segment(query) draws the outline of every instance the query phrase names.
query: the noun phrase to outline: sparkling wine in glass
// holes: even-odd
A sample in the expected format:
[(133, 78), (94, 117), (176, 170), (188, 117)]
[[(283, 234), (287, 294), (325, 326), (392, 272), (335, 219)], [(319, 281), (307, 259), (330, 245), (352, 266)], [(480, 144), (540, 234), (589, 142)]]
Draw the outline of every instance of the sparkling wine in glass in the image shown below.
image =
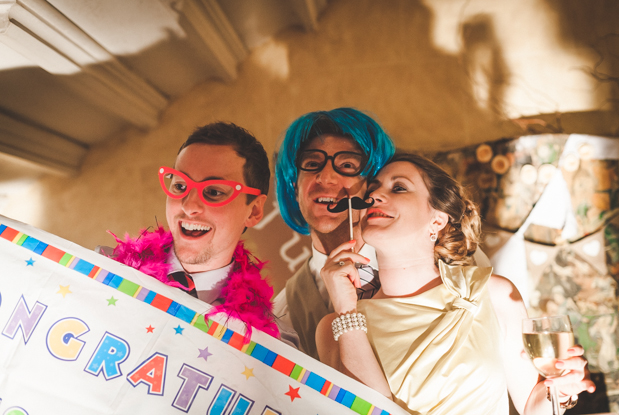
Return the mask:
[[(552, 316), (529, 319), (524, 319), (522, 324), (523, 340), (525, 349), (535, 367), (541, 375), (547, 378), (553, 378), (561, 376), (566, 370), (556, 368), (557, 360), (569, 358), (567, 350), (574, 345), (574, 337), (570, 321), (568, 316)], [(556, 386), (550, 386), (553, 415), (560, 415), (560, 406)]]

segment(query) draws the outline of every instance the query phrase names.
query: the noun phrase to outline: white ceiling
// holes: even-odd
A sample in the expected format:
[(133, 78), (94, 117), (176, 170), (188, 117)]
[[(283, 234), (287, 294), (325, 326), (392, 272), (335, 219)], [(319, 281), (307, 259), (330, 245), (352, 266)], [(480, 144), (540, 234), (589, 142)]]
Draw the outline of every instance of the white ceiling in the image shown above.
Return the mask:
[(228, 83), (237, 77), (237, 65), (253, 50), (284, 28), (296, 26), (304, 30), (316, 30), (318, 13), (325, 8), (327, 0), (43, 0), (0, 0), (0, 197), (3, 185), (14, 186), (49, 171), (61, 174), (76, 174), (89, 148), (129, 125), (147, 129), (157, 126), (159, 115), (172, 99), (188, 91), (195, 85), (209, 79), (219, 79)]

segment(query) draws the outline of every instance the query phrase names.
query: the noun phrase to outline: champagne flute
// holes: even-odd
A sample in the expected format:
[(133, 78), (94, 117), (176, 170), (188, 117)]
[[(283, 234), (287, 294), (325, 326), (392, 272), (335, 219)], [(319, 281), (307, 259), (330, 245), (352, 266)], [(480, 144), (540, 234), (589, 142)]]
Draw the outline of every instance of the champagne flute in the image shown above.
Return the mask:
[[(556, 368), (556, 364), (559, 359), (566, 359), (570, 357), (567, 350), (574, 345), (574, 337), (570, 321), (568, 316), (551, 316), (546, 317), (527, 319), (523, 319), (522, 326), (523, 338), (524, 346), (534, 366), (542, 376), (552, 379), (562, 375), (568, 370)], [(553, 410), (553, 415), (560, 415), (560, 406), (557, 389), (554, 385), (550, 387), (551, 399)]]

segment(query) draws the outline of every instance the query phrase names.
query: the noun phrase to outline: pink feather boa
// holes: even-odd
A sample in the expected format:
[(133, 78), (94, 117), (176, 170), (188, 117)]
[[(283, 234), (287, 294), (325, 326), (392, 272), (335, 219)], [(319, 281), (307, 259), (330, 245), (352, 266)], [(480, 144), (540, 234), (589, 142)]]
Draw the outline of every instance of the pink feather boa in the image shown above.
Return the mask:
[(274, 337), (279, 338), (279, 331), (272, 312), (272, 304), (270, 300), (273, 295), (273, 289), (262, 277), (260, 273), (265, 264), (245, 249), (243, 242), (239, 241), (235, 249), (233, 256), (234, 265), (223, 288), (221, 293), (224, 299), (222, 304), (216, 306), (206, 314), (205, 318), (218, 313), (223, 312), (244, 322), (247, 326), (246, 341), (251, 337), (252, 326)]
[[(273, 294), (273, 289), (262, 277), (260, 272), (266, 263), (253, 256), (244, 246), (240, 240), (233, 254), (234, 264), (221, 293), (224, 300), (222, 304), (213, 307), (204, 317), (207, 318), (218, 313), (222, 312), (245, 323), (247, 330), (244, 338), (249, 341), (252, 331), (252, 327), (262, 331), (274, 337), (279, 338), (279, 331), (272, 312), (272, 304), (270, 300)], [(153, 231), (142, 230), (139, 237), (134, 239), (126, 233), (124, 241), (108, 231), (116, 240), (118, 244), (113, 252), (113, 259), (149, 275), (170, 286), (188, 290), (184, 286), (167, 276), (171, 266), (167, 261), (169, 252), (173, 245), (173, 239), (170, 232), (160, 226)]]

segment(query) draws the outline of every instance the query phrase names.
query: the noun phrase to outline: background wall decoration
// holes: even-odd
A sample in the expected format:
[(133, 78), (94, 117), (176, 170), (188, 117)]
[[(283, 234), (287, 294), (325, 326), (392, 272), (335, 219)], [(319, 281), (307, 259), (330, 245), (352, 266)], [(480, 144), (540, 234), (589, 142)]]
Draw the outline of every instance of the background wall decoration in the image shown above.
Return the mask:
[[(198, 126), (217, 120), (232, 121), (252, 131), (272, 155), (284, 130), (295, 118), (309, 111), (351, 106), (373, 114), (393, 137), (398, 147), (423, 151), (439, 151), (528, 134), (565, 132), (615, 136), (619, 130), (619, 115), (617, 111), (619, 54), (619, 4), (612, 0), (599, 0), (592, 6), (577, 0), (534, 0), (498, 2), (486, 0), (335, 0), (331, 1), (223, 0), (156, 1), (120, 0), (94, 6), (77, 0), (31, 0), (25, 10), (21, 0), (6, 3), (7, 28), (20, 31), (33, 43), (17, 44), (9, 39), (11, 31), (0, 37), (0, 112), (17, 122), (1, 122), (0, 141), (11, 136), (10, 144), (0, 144), (0, 214), (24, 221), (89, 248), (114, 243), (105, 231), (136, 234), (142, 228), (164, 222), (164, 198), (155, 175), (160, 165), (171, 165), (181, 143)], [(45, 37), (34, 30), (53, 23), (35, 18), (43, 15), (39, 8), (68, 20), (73, 30), (53, 27), (79, 44), (86, 37), (138, 78), (121, 78), (134, 92), (149, 85), (167, 99), (156, 116), (149, 112), (151, 127), (137, 121), (126, 108), (132, 101), (112, 99), (97, 106), (66, 85), (89, 86), (90, 71), (109, 70), (104, 61), (84, 62), (82, 72), (50, 73), (38, 65), (45, 55), (28, 53), (30, 46), (68, 54), (61, 37)], [(283, 286), (297, 260), (306, 255), (307, 242), (287, 229), (277, 217), (259, 232), (247, 231), (249, 241), (262, 239), (265, 234), (277, 235), (275, 253), (256, 251), (271, 262), (271, 275), (276, 291)], [(60, 176), (35, 165), (27, 151), (50, 155), (61, 161), (78, 144), (80, 157), (74, 159), (73, 175)], [(517, 220), (528, 205), (513, 206), (504, 220)], [(67, 146), (62, 152), (53, 150), (57, 139)], [(219, 52), (221, 66), (214, 65), (213, 51)], [(87, 94), (89, 99), (103, 99), (109, 95)], [(271, 194), (266, 213), (275, 211)], [(32, 20), (20, 21), (30, 10), (34, 11)], [(78, 218), (84, 226), (67, 226)], [(55, 138), (40, 141), (52, 131)], [(31, 31), (24, 25), (39, 22)], [(155, 99), (148, 108), (161, 104)], [(13, 126), (26, 124), (24, 131)], [(521, 201), (529, 204), (534, 195)], [(549, 163), (543, 157), (534, 162)]]
[[(579, 135), (552, 135), (548, 134), (507, 139), (437, 154), (435, 160), (466, 186), (480, 207), (484, 218), (484, 241), (481, 247), (488, 255), (497, 273), (511, 279), (519, 288), (528, 306), (529, 316), (539, 316), (565, 314), (570, 316), (578, 342), (584, 347), (589, 366), (602, 386), (600, 394), (608, 396), (610, 410), (619, 411), (619, 303), (617, 299), (619, 276), (618, 233), (619, 215), (619, 142), (610, 138)], [(596, 404), (589, 403), (589, 411)]]

